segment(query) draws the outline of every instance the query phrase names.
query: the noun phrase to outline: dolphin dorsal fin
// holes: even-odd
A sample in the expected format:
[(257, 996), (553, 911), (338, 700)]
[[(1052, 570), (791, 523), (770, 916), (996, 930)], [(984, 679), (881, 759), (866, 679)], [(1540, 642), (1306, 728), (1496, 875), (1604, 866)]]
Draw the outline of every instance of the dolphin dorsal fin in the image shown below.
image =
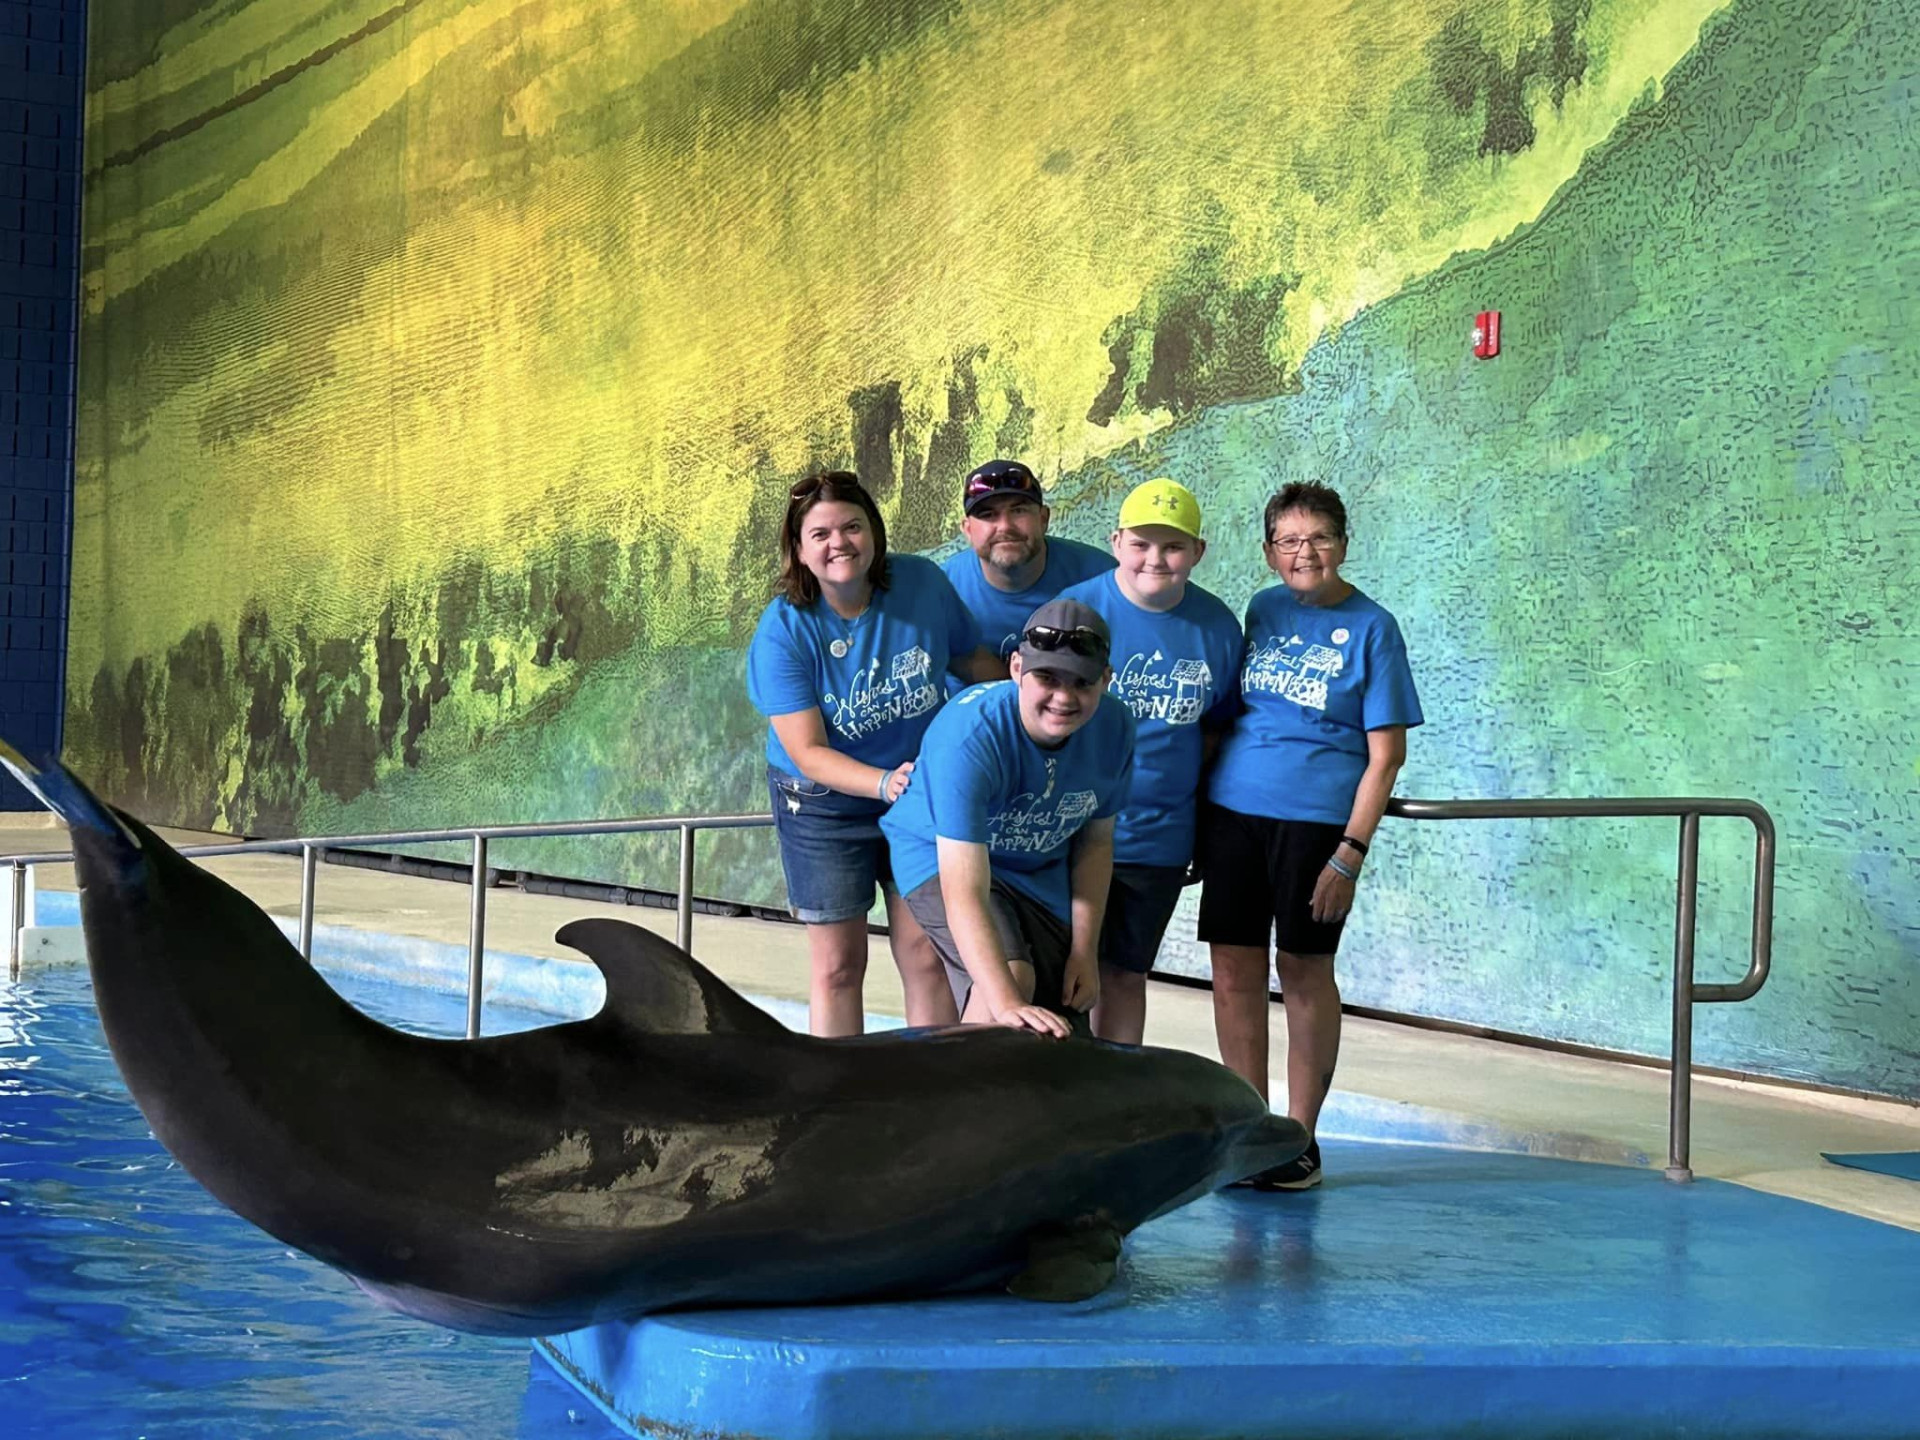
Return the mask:
[(558, 931), (555, 939), (589, 957), (604, 976), (608, 996), (600, 1015), (618, 1020), (636, 1030), (660, 1034), (701, 1034), (790, 1035), (781, 1023), (746, 1000), (672, 942), (634, 923), (607, 918), (573, 920)]

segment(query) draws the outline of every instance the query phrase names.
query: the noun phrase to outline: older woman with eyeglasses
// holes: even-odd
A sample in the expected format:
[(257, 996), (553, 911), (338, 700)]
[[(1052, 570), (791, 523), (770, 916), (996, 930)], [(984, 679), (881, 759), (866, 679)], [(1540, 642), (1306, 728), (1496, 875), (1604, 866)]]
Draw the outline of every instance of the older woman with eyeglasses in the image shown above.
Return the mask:
[(878, 884), (886, 898), (893, 954), (902, 976), (908, 1022), (916, 1026), (957, 1022), (958, 1014), (942, 961), (894, 886), (879, 818), (910, 785), (922, 735), (946, 696), (946, 672), (986, 677), (998, 668), (980, 646), (977, 625), (938, 566), (919, 557), (887, 555), (885, 524), (873, 499), (852, 473), (817, 473), (792, 487), (781, 533), (779, 592), (763, 614), (748, 650), (749, 699), (770, 720), (766, 751), (771, 802), (792, 914), (808, 925), (810, 960), (810, 1029), (819, 1036), (855, 1035), (863, 1029), (862, 990), (868, 955), (867, 918)]
[[(1318, 484), (1296, 482), (1269, 499), (1264, 518), (1266, 563), (1283, 584), (1257, 592), (1248, 605), (1240, 682), (1242, 709), (1218, 753), (1198, 827), (1197, 852), (1204, 879), (1197, 936), (1210, 945), (1216, 1030), (1223, 1061), (1265, 1095), (1268, 1088), (1268, 954), (1271, 940), (1286, 1011), (1288, 1114), (1312, 1133), (1334, 1075), (1342, 1020), (1333, 960), (1371, 842), (1406, 756), (1406, 731), (1423, 720), (1401, 633), (1392, 615), (1340, 576), (1348, 542), (1346, 509), (1336, 491)], [(1239, 1182), (1263, 1190), (1306, 1190), (1322, 1179), (1317, 1142), (1299, 1159)]]

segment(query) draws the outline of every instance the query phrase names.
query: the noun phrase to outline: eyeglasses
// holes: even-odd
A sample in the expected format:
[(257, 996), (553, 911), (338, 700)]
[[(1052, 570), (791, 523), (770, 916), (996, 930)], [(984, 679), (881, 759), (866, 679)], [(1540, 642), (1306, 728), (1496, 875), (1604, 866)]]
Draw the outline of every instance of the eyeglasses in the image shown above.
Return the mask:
[(968, 478), (964, 487), (963, 504), (968, 504), (994, 494), (1013, 492), (1038, 496), (1041, 488), (1037, 479), (1023, 467), (974, 474)]
[(1306, 537), (1293, 536), (1270, 538), (1266, 543), (1278, 552), (1284, 555), (1296, 554), (1305, 546), (1311, 546), (1316, 550), (1322, 552), (1329, 551), (1341, 542), (1341, 537), (1324, 534), (1315, 534)]
[(851, 472), (837, 471), (827, 471), (808, 476), (790, 489), (790, 501), (800, 501), (806, 499), (829, 485), (838, 487), (858, 485), (858, 477)]
[(1025, 643), (1042, 652), (1056, 652), (1064, 648), (1084, 657), (1105, 660), (1109, 654), (1109, 640), (1087, 626), (1065, 629), (1049, 626), (1035, 625), (1026, 630), (1023, 637)]

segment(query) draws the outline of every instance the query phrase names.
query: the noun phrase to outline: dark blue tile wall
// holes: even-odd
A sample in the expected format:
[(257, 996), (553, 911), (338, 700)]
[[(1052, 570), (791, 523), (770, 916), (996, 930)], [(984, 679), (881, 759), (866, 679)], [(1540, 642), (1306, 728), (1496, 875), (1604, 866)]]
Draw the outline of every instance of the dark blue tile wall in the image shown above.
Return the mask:
[[(61, 739), (72, 499), (81, 140), (86, 0), (0, 0), (0, 540), (0, 735), (21, 748), (57, 752)], [(37, 804), (10, 777), (0, 783), (0, 810), (37, 808)]]

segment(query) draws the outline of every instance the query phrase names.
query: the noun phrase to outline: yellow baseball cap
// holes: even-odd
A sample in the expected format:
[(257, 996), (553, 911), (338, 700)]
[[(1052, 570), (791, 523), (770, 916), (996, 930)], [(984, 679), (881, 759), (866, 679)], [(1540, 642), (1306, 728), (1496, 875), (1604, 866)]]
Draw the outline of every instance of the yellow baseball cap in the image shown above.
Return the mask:
[(1120, 507), (1118, 525), (1122, 530), (1158, 525), (1173, 527), (1198, 539), (1201, 533), (1201, 511), (1197, 500), (1189, 490), (1174, 480), (1162, 477), (1145, 482), (1130, 491)]

